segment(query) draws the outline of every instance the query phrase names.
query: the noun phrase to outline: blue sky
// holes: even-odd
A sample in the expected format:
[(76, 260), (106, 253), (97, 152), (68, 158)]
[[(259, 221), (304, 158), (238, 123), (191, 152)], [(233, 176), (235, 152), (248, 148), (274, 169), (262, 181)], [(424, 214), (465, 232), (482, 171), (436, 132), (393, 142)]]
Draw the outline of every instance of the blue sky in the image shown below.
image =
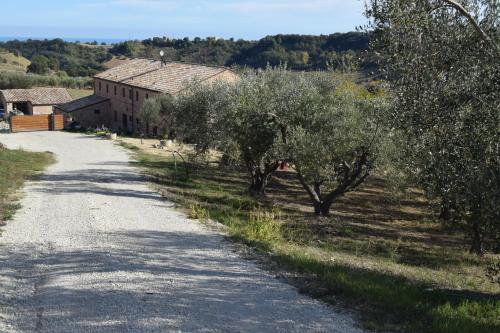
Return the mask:
[(365, 24), (366, 20), (363, 16), (364, 0), (308, 0), (304, 1), (284, 0), (63, 0), (17, 0), (1, 2), (3, 14), (0, 23), (0, 35), (17, 37), (106, 38), (123, 38), (128, 39), (158, 36), (181, 37), (210, 36), (258, 39), (267, 35), (281, 33), (318, 34), (351, 31), (357, 26)]

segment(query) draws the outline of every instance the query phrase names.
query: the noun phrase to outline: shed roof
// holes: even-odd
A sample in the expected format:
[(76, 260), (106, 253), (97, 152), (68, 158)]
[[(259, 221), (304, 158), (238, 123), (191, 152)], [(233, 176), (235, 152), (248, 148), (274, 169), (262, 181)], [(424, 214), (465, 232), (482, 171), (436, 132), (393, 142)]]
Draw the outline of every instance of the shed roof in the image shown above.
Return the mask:
[(95, 95), (89, 95), (91, 96), (84, 97), (67, 103), (56, 105), (56, 108), (68, 113), (76, 111), (90, 106), (99, 104), (105, 102), (109, 100), (108, 98), (102, 97)]
[(96, 75), (95, 78), (116, 82), (154, 91), (165, 93), (174, 94), (185, 88), (186, 82), (196, 79), (203, 81), (216, 76), (227, 71), (231, 71), (229, 68), (176, 62), (168, 62), (164, 65), (159, 61), (144, 59), (132, 59), (118, 66)]
[(73, 99), (65, 88), (34, 88), (32, 89), (17, 89), (1, 90), (0, 92), (3, 96), (6, 102), (9, 103), (29, 102), (33, 105), (53, 105), (63, 103), (67, 103)]

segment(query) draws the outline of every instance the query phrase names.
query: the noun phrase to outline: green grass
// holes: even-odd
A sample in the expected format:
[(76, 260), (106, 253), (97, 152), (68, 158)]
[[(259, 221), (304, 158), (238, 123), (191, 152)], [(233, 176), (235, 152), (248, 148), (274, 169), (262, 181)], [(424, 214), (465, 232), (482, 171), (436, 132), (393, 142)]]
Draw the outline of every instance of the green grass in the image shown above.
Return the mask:
[(468, 254), (463, 245), (463, 236), (444, 229), (432, 219), (427, 206), (417, 192), (396, 200), (385, 190), (383, 182), (376, 179), (356, 193), (348, 196), (337, 203), (331, 219), (317, 219), (312, 216), (306, 197), (287, 173), (276, 177), (266, 199), (258, 200), (246, 195), (247, 181), (245, 173), (212, 166), (194, 166), (189, 179), (184, 178), (182, 172), (175, 173), (171, 157), (144, 153), (135, 146), (134, 151), (138, 165), (154, 179), (160, 192), (167, 198), (183, 206), (191, 217), (201, 219), (211, 218), (225, 225), (234, 241), (243, 243), (254, 248), (265, 257), (270, 257), (274, 269), (296, 272), (298, 277), (289, 281), (303, 292), (333, 304), (339, 304), (356, 310), (366, 328), (376, 331), (390, 331), (448, 333), (491, 333), (500, 331), (500, 285), (489, 282), (485, 275), (485, 267), (490, 260), (496, 260), (498, 256), (477, 257)]
[(37, 174), (46, 168), (50, 164), (54, 162), (54, 156), (50, 153), (38, 153), (28, 152), (21, 150), (9, 150), (0, 148), (0, 224), (4, 221), (11, 220), (15, 212), (21, 207), (17, 200), (16, 191), (22, 186), (24, 182)]

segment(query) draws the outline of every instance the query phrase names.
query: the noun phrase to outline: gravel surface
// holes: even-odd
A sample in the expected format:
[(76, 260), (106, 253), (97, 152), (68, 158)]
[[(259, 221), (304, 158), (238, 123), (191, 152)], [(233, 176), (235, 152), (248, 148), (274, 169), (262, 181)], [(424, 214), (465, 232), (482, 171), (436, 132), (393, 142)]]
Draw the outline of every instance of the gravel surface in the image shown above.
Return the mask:
[(27, 183), (21, 209), (5, 228), (0, 239), (0, 332), (62, 332), (66, 333), (91, 332), (335, 332), (351, 333), (362, 332), (350, 316), (300, 294), (293, 287), (282, 282), (235, 254), (222, 236), (185, 217), (151, 190), (137, 169), (130, 166), (127, 152), (113, 143), (88, 136), (58, 132), (0, 134), (0, 141), (10, 148), (22, 147), (27, 150), (55, 152), (58, 161), (38, 181)]

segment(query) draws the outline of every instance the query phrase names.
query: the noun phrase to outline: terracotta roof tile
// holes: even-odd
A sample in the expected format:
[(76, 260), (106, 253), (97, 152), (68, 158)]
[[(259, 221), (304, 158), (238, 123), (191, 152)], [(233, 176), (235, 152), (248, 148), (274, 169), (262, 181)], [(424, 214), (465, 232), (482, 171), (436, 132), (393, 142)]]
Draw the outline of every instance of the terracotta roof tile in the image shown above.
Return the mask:
[(194, 79), (203, 81), (226, 71), (230, 71), (230, 69), (224, 67), (208, 66), (175, 62), (169, 62), (162, 66), (160, 61), (156, 61), (144, 59), (133, 59), (123, 64), (106, 71), (95, 76), (96, 78), (126, 84), (132, 86), (170, 94), (174, 94), (185, 88), (186, 83)]
[(1, 90), (0, 92), (8, 103), (25, 102), (31, 102), (32, 105), (52, 105), (69, 102), (73, 99), (65, 88), (34, 88), (32, 89), (19, 89)]

